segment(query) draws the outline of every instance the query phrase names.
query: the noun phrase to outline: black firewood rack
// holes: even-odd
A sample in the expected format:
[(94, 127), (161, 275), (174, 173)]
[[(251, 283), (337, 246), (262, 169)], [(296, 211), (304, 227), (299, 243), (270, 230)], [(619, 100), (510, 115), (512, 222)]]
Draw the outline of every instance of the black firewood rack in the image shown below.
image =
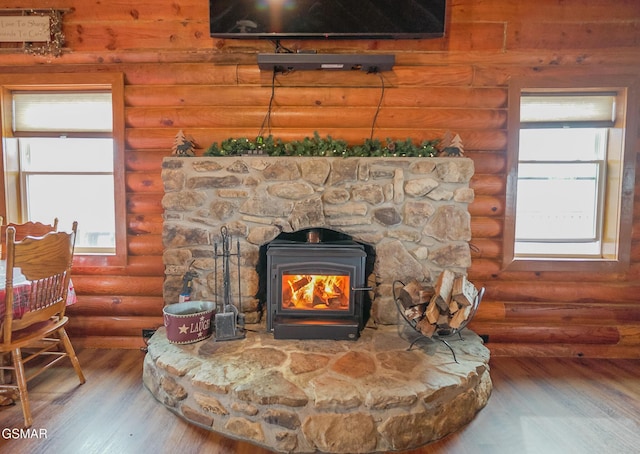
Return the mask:
[(410, 343), (406, 351), (410, 351), (416, 343), (422, 340), (435, 341), (439, 341), (446, 345), (453, 355), (454, 362), (458, 363), (454, 349), (449, 342), (453, 337), (458, 336), (460, 340), (464, 340), (462, 337), (461, 332), (473, 318), (481, 302), (485, 292), (485, 288), (481, 287), (473, 302), (469, 315), (457, 328), (445, 327), (437, 326), (435, 332), (432, 337), (425, 336), (418, 328), (416, 320), (412, 320), (406, 317), (403, 306), (396, 292), (397, 285), (404, 285), (403, 281), (397, 280), (393, 284), (393, 298), (398, 312), (407, 325), (415, 332), (416, 336)]

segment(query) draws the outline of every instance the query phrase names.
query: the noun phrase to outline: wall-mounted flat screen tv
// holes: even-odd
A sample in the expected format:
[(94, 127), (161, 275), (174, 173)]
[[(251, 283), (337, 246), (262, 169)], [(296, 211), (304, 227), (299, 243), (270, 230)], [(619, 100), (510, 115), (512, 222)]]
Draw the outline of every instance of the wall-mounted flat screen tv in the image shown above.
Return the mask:
[(308, 38), (313, 39), (335, 38), (352, 39), (410, 39), (435, 38), (444, 36), (446, 0), (210, 0), (210, 36), (218, 38), (270, 39)]

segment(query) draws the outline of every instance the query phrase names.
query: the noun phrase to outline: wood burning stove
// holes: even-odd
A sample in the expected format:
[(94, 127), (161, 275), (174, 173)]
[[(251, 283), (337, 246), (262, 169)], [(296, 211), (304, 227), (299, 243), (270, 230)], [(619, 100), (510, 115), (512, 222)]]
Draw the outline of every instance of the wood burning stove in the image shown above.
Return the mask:
[(365, 285), (365, 269), (367, 254), (362, 244), (349, 240), (322, 242), (311, 232), (306, 242), (277, 239), (267, 245), (267, 329), (273, 332), (275, 339), (317, 339), (356, 340), (364, 325), (363, 302), (364, 291), (369, 290)]

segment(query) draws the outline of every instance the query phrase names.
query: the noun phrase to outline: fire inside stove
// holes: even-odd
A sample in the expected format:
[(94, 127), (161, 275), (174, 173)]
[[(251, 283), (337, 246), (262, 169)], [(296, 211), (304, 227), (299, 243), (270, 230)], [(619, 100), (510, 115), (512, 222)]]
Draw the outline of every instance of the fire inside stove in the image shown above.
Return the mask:
[(349, 275), (325, 275), (321, 274), (303, 275), (297, 274), (295, 275), (287, 274), (282, 275), (282, 305), (283, 311), (290, 310), (313, 310), (350, 311), (350, 280)]

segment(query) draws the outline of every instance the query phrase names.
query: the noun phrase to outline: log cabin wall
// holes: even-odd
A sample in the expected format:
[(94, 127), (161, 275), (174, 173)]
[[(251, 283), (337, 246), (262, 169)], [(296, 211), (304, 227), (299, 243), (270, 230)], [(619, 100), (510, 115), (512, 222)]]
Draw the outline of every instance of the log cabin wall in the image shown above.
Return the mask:
[[(447, 131), (457, 132), (463, 139), (466, 155), (475, 161), (475, 200), (470, 206), (474, 254), (469, 280), (487, 287), (485, 299), (471, 326), (479, 334), (487, 335), (493, 355), (573, 355), (638, 358), (640, 354), (640, 228), (639, 183), (636, 188), (631, 266), (627, 272), (614, 275), (551, 272), (530, 273), (501, 271), (507, 159), (507, 88), (511, 76), (544, 73), (570, 75), (640, 74), (640, 1), (629, 0), (449, 0), (446, 38), (410, 41), (283, 41), (284, 46), (339, 53), (395, 53), (396, 67), (384, 75), (384, 96), (373, 134), (376, 138), (425, 139), (440, 137)], [(64, 8), (65, 53), (59, 58), (28, 55), (0, 48), (0, 72), (121, 72), (125, 76), (127, 217), (128, 247), (128, 266), (118, 270), (76, 270), (73, 277), (80, 302), (69, 309), (71, 338), (79, 345), (135, 348), (142, 346), (141, 329), (161, 326), (163, 268), (161, 159), (170, 154), (176, 132), (182, 130), (196, 141), (200, 155), (213, 142), (232, 136), (255, 137), (260, 132), (271, 97), (272, 74), (257, 69), (256, 52), (273, 52), (273, 42), (220, 40), (208, 37), (208, 0), (140, 1), (57, 0), (21, 3), (3, 0), (2, 8), (31, 6)], [(327, 72), (309, 71), (277, 76), (270, 132), (278, 138), (296, 139), (318, 133), (357, 142), (369, 137), (382, 89), (380, 76), (359, 72)]]

